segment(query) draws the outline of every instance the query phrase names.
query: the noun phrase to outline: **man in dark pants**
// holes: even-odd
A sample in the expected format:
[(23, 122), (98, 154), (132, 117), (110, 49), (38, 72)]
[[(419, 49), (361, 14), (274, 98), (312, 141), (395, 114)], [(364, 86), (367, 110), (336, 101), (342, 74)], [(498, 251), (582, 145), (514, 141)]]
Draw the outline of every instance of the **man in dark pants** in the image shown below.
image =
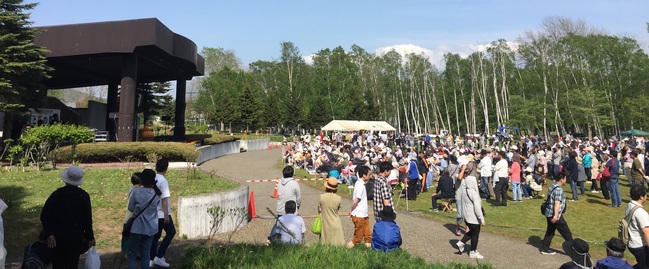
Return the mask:
[[(158, 204), (158, 232), (154, 235), (150, 251), (150, 266), (165, 267), (171, 267), (165, 258), (166, 251), (176, 233), (176, 230), (171, 216), (170, 205), (170, 193), (168, 181), (166, 180), (165, 175), (169, 165), (169, 162), (165, 159), (161, 159), (156, 162), (156, 184), (161, 192), (161, 203)], [(158, 248), (158, 241), (161, 237), (163, 229), (165, 232), (165, 236)]]
[(419, 180), (419, 176), (420, 176), (419, 172), (417, 159), (412, 159), (410, 162), (408, 170), (409, 177), (407, 189), (407, 199), (410, 200), (416, 200), (417, 196), (417, 183)]
[(495, 199), (496, 199), (495, 204), (492, 204), (492, 206), (506, 206), (508, 197), (507, 198), (508, 183), (509, 177), (508, 179), (509, 171), (508, 164), (506, 154), (503, 150), (498, 153), (499, 160), (495, 166), (494, 173), (494, 177), (497, 177), (498, 181), (494, 187)]
[(436, 193), (431, 196), (432, 201), (432, 205), (431, 210), (436, 212), (440, 209), (437, 205), (437, 200), (447, 198), (455, 198), (454, 181), (449, 175), (449, 170), (445, 169), (441, 171), (441, 176), (436, 188)]
[(545, 215), (547, 223), (547, 229), (543, 241), (543, 245), (541, 250), (541, 254), (548, 255), (553, 255), (557, 253), (550, 249), (551, 242), (557, 229), (565, 241), (572, 241), (573, 239), (570, 229), (562, 214), (565, 210), (566, 206), (566, 197), (562, 187), (566, 182), (566, 175), (560, 175), (560, 178), (555, 180), (555, 183), (549, 187), (547, 196), (548, 198), (548, 205), (545, 211)]

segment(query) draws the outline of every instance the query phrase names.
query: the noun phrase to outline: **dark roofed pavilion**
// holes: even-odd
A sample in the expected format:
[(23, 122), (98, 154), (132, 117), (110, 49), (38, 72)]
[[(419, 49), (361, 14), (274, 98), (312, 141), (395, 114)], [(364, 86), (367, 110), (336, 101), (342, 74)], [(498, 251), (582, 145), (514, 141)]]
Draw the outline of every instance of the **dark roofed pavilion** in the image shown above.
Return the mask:
[[(184, 120), (186, 81), (204, 74), (204, 60), (197, 52), (197, 45), (190, 40), (173, 32), (155, 18), (39, 27), (44, 31), (35, 37), (35, 44), (49, 50), (47, 57), (48, 64), (55, 70), (50, 73), (51, 78), (45, 81), (47, 89), (55, 89), (104, 85), (108, 85), (107, 115), (97, 115), (108, 118), (110, 114), (118, 115), (117, 137), (118, 141), (134, 141), (137, 128), (135, 124), (136, 90), (137, 83), (176, 81), (176, 102), (174, 140), (184, 140), (185, 129)], [(111, 138), (115, 138), (112, 133), (115, 128), (113, 120), (106, 120), (106, 130), (111, 131)], [(121, 88), (119, 104), (117, 102), (118, 84)]]

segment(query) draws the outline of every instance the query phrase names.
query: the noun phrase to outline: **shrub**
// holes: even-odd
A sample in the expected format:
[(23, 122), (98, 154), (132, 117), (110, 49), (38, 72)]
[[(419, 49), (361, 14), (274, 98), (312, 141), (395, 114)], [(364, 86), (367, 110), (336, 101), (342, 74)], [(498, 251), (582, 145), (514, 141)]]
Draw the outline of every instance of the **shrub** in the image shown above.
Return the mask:
[(214, 134), (209, 138), (204, 139), (204, 145), (213, 145), (228, 142), (239, 140), (236, 136), (232, 136), (227, 134)]
[(34, 127), (26, 131), (21, 138), (21, 142), (26, 149), (25, 154), (29, 155), (31, 160), (38, 165), (39, 169), (44, 167), (45, 162), (49, 158), (52, 162), (53, 167), (56, 168), (57, 150), (63, 143), (70, 144), (71, 149), (67, 157), (74, 160), (76, 144), (91, 141), (94, 136), (94, 132), (87, 127), (83, 126), (60, 124), (54, 124)]
[[(146, 162), (154, 156), (157, 158), (165, 158), (171, 161), (180, 161), (195, 162), (200, 154), (194, 146), (185, 143), (175, 142), (103, 142), (99, 143), (88, 143), (76, 145), (76, 160), (85, 163), (116, 162), (124, 162), (137, 161)], [(70, 146), (59, 148), (56, 155), (60, 157), (59, 162), (70, 162), (69, 156), (72, 149)]]

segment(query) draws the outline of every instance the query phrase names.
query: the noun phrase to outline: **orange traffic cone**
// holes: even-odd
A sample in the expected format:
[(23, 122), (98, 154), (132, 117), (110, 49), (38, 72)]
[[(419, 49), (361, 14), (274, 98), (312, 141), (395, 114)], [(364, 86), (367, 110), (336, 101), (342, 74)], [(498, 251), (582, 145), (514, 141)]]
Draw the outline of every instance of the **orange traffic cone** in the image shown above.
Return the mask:
[(271, 151), (272, 147), (269, 143), (268, 148), (269, 151), (270, 149)]
[(278, 149), (279, 147), (279, 145), (277, 144), (275, 144), (275, 149)]
[(248, 212), (250, 219), (254, 219), (258, 217), (256, 214), (255, 203), (254, 196), (254, 192), (251, 191), (250, 193), (249, 206), (249, 210)]
[(273, 195), (272, 198), (276, 198), (274, 199), (278, 198), (278, 188), (279, 178), (276, 178), (276, 182)]

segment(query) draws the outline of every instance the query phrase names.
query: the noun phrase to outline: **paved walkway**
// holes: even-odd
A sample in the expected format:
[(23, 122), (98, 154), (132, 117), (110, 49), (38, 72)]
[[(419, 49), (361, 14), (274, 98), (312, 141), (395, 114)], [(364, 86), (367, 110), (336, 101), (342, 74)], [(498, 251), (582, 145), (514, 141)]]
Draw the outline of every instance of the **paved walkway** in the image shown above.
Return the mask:
[[(232, 155), (208, 161), (199, 167), (209, 172), (215, 170), (220, 175), (249, 185), (255, 196), (257, 214), (263, 218), (254, 220), (245, 227), (231, 235), (231, 241), (236, 242), (261, 243), (265, 242), (274, 220), (266, 207), (275, 212), (276, 200), (272, 198), (274, 183), (245, 183), (245, 180), (256, 179), (273, 179), (281, 176), (280, 159), (280, 150), (263, 150)], [(472, 263), (477, 262), (469, 258), (467, 253), (460, 255), (453, 244), (460, 239), (451, 232), (454, 226), (424, 218), (406, 212), (398, 211), (396, 221), (401, 228), (403, 240), (402, 248), (412, 254), (423, 258), (429, 262), (439, 262), (443, 263), (454, 262)], [(481, 233), (478, 251), (486, 257), (483, 261), (493, 264), (497, 268), (509, 269), (528, 268), (558, 268), (561, 264), (570, 260), (568, 256), (559, 254), (552, 256), (541, 255), (537, 247), (526, 242), (488, 233)], [(315, 189), (300, 183), (302, 195), (301, 215), (316, 215), (319, 197), (324, 191)], [(353, 236), (353, 223), (347, 217), (341, 217), (346, 240), (350, 240)], [(317, 236), (311, 233), (309, 229), (314, 219), (304, 219), (307, 226), (307, 243), (317, 242)], [(348, 212), (351, 206), (351, 199), (343, 199), (342, 212)], [(220, 239), (227, 239), (229, 235), (219, 235)], [(564, 240), (557, 234), (554, 240)], [(538, 236), (542, 237), (544, 232), (539, 232)]]

